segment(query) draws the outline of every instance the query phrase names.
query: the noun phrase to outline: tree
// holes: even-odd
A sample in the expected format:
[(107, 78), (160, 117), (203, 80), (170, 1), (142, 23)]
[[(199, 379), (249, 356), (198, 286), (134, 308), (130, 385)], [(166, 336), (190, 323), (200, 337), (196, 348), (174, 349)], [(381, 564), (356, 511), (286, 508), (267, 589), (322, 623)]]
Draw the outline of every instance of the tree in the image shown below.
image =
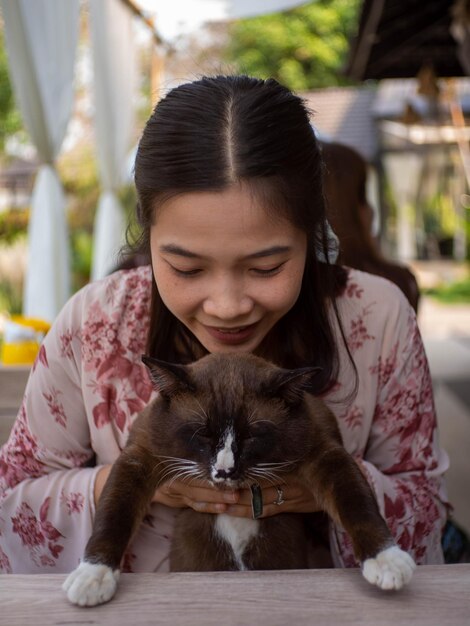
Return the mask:
[(22, 124), (20, 115), (15, 105), (12, 89), (9, 76), (8, 63), (4, 41), (3, 31), (0, 27), (0, 151), (3, 151), (6, 138), (18, 131), (22, 128)]
[(318, 0), (307, 5), (279, 14), (275, 14), (235, 21), (230, 29), (230, 40), (226, 52), (226, 59), (236, 66), (238, 71), (260, 77), (272, 77), (294, 90), (298, 91), (351, 83), (340, 74), (347, 55), (351, 35), (357, 27), (360, 0)]

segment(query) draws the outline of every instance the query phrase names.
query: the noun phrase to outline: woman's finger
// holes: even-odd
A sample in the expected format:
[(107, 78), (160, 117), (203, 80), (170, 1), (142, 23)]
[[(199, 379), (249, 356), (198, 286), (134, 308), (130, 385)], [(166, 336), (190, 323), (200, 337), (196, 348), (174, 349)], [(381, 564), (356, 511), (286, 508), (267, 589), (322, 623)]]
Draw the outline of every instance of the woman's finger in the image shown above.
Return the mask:
[(170, 506), (189, 506), (196, 509), (195, 505), (199, 503), (199, 508), (196, 510), (202, 510), (204, 505), (231, 504), (236, 503), (239, 497), (238, 492), (218, 489), (205, 482), (200, 481), (188, 483), (180, 481), (172, 481), (162, 485), (159, 489), (160, 493), (167, 502), (163, 502), (157, 495), (157, 500), (165, 504), (170, 501)]

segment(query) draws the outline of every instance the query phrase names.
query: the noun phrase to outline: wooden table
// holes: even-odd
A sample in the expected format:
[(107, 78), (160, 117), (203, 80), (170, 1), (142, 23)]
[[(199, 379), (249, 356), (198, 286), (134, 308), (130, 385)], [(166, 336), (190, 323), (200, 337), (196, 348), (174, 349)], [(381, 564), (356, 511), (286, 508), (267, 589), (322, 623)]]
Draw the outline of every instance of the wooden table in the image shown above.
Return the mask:
[(176, 626), (231, 626), (235, 625), (300, 626), (311, 624), (317, 626), (338, 626), (355, 624), (363, 626), (470, 626), (470, 564), (459, 565), (423, 566), (418, 568), (410, 585), (399, 592), (384, 592), (368, 584), (357, 570), (329, 570), (179, 574), (123, 574), (116, 597), (108, 604), (93, 608), (79, 608), (69, 604), (60, 587), (65, 575), (0, 575), (0, 625), (5, 626), (48, 626), (63, 625), (138, 626), (146, 624)]

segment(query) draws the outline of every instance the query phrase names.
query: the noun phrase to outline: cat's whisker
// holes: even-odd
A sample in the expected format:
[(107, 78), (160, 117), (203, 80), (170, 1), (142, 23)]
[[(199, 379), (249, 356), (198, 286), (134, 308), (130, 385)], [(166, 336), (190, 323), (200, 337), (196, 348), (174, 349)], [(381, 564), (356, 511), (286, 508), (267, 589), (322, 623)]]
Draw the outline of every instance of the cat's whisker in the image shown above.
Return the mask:
[(280, 481), (261, 474), (248, 472), (247, 477), (252, 479), (253, 480), (258, 481), (261, 479), (263, 479), (271, 485), (275, 485), (282, 481)]
[(166, 469), (165, 469), (161, 477), (160, 478), (160, 482), (162, 482), (169, 477), (176, 473), (176, 474), (186, 472), (193, 472), (197, 471), (197, 467), (191, 468), (192, 467), (181, 466), (176, 464)]
[(206, 427), (206, 424), (202, 424), (193, 434), (191, 437), (190, 441), (192, 441), (195, 436), (202, 430)]
[(193, 398), (195, 399), (200, 408), (205, 419), (205, 420), (209, 420), (209, 417), (207, 413), (201, 404), (197, 397)]
[(254, 472), (254, 471), (250, 473), (252, 477), (258, 480), (263, 479), (270, 483), (274, 485), (280, 483), (285, 483), (285, 481), (281, 478), (275, 474), (259, 472)]
[(158, 453), (157, 457), (164, 460), (166, 459), (170, 460), (181, 461), (187, 463), (195, 464), (196, 462), (184, 458), (171, 456), (167, 456), (159, 454)]
[(189, 412), (199, 418), (200, 418), (201, 421), (196, 422), (192, 422), (192, 423), (201, 424), (206, 424), (207, 419), (205, 415), (202, 414), (194, 409), (189, 409)]
[(201, 474), (197, 473), (198, 474), (189, 473), (185, 476), (181, 474), (180, 480), (181, 478), (182, 482), (187, 482), (188, 485), (191, 485), (191, 483), (198, 479), (202, 480), (203, 476)]
[(167, 472), (172, 471), (176, 469), (189, 469), (193, 466), (172, 462), (171, 464), (167, 464), (162, 467), (160, 467), (163, 463), (159, 463), (154, 466), (153, 470), (154, 472), (158, 470), (158, 471), (166, 473)]
[(275, 467), (280, 467), (298, 464), (300, 460), (296, 460), (292, 461), (274, 462), (257, 463), (257, 467), (266, 467), (270, 466)]
[(199, 478), (202, 478), (200, 472), (196, 471), (183, 471), (178, 473), (169, 481), (168, 486), (170, 487), (175, 481), (180, 480), (189, 484), (193, 481)]

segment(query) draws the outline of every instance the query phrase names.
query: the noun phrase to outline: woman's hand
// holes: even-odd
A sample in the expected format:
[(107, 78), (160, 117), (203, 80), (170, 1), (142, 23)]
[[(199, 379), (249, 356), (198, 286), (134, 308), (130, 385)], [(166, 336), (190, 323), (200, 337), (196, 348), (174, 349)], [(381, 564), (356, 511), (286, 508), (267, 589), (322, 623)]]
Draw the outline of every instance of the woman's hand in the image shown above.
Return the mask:
[(184, 508), (188, 507), (200, 512), (217, 514), (227, 512), (228, 505), (238, 502), (239, 497), (238, 492), (234, 491), (217, 489), (208, 482), (195, 479), (188, 483), (176, 480), (165, 483), (159, 487), (156, 491), (152, 501), (163, 504), (172, 508)]
[[(214, 514), (224, 513), (238, 517), (252, 518), (252, 496), (249, 488), (232, 491), (219, 489), (205, 481), (193, 480), (189, 483), (180, 481), (170, 481), (162, 485), (156, 490), (152, 501), (163, 504), (172, 508), (191, 508), (196, 511)], [(263, 502), (263, 513), (261, 517), (268, 517), (283, 512), (309, 513), (321, 510), (312, 494), (296, 480), (295, 476), (286, 475), (280, 485), (274, 486), (265, 482), (260, 482)], [(96, 477), (94, 490), (95, 504), (97, 503), (110, 472), (112, 465), (106, 465), (101, 468)], [(279, 497), (278, 486), (282, 491), (282, 504), (277, 504)]]
[[(262, 489), (263, 511), (261, 517), (269, 517), (281, 513), (309, 513), (321, 510), (314, 496), (302, 485), (297, 480), (295, 476), (285, 476), (282, 482), (274, 486), (271, 484), (259, 482)], [(239, 496), (238, 502), (227, 507), (226, 513), (235, 516), (252, 518), (252, 495), (250, 489), (243, 489), (238, 492)]]
[[(156, 492), (153, 501), (161, 503), (174, 508), (190, 507), (196, 511), (215, 514), (224, 513), (238, 517), (252, 518), (252, 496), (249, 488), (234, 491), (218, 489), (206, 482), (194, 480), (190, 483), (177, 481), (167, 483), (161, 486)], [(282, 491), (282, 504), (278, 504), (280, 494), (277, 487), (267, 483), (261, 483), (263, 503), (263, 513), (261, 517), (268, 517), (283, 512), (307, 513), (321, 510), (312, 494), (299, 484), (293, 476), (286, 476), (279, 486)]]

